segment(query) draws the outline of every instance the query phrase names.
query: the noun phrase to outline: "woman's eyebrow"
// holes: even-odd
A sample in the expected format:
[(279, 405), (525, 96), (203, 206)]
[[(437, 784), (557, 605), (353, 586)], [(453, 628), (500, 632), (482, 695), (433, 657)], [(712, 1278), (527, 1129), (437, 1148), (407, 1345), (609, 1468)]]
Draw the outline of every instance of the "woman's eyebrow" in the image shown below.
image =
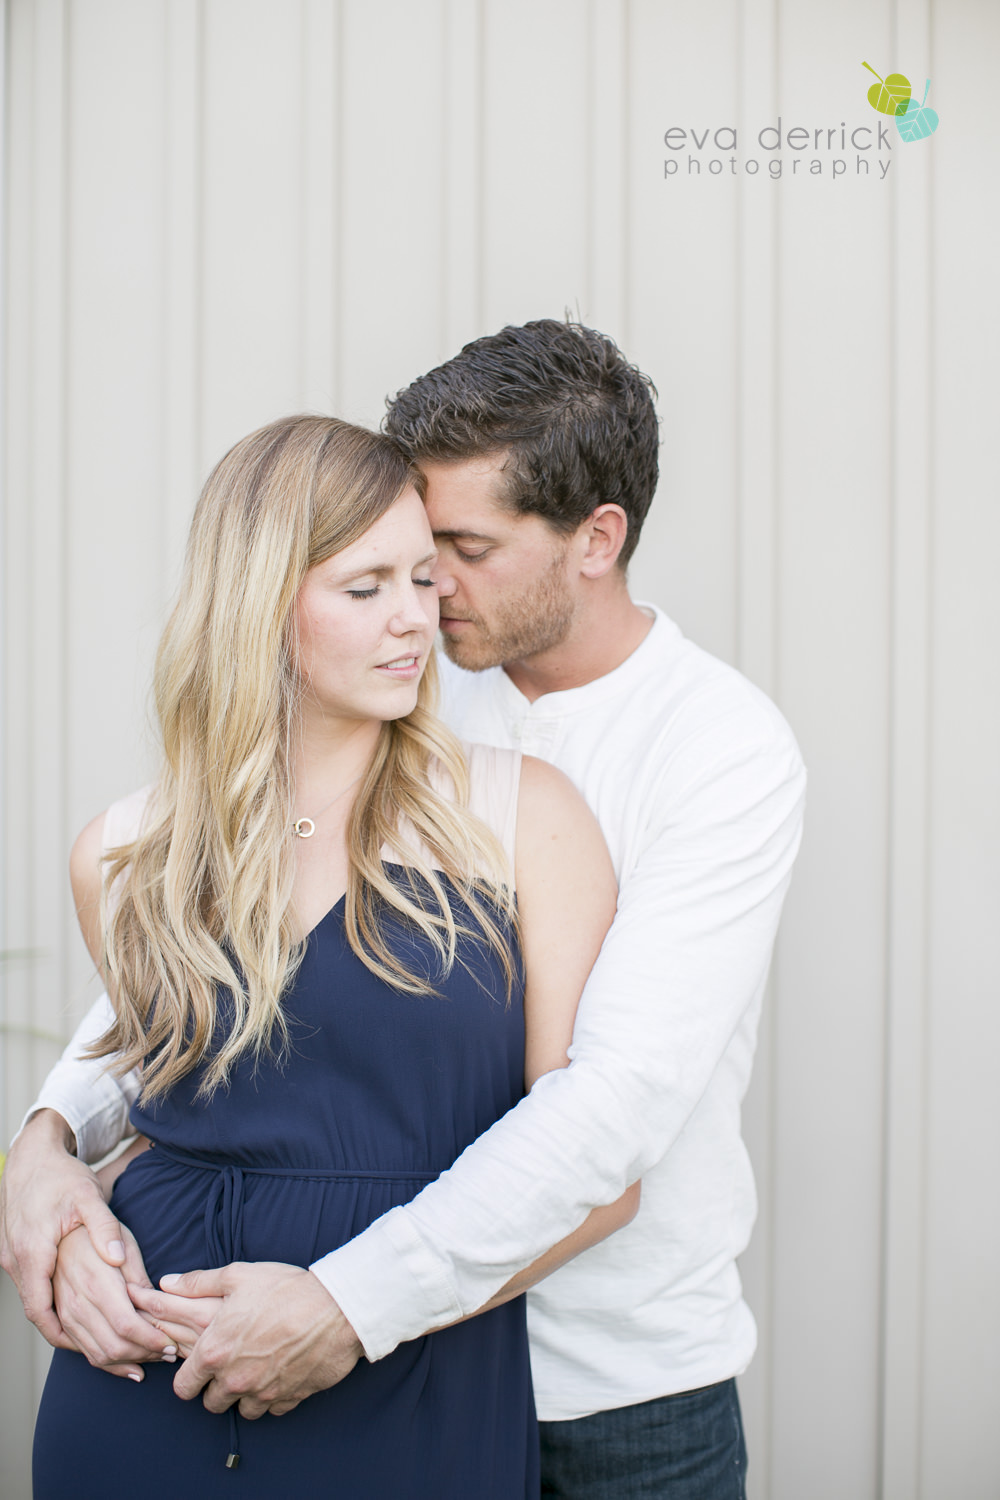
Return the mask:
[[(349, 582), (360, 577), (369, 576), (384, 577), (395, 571), (395, 564), (379, 564), (373, 563), (367, 566), (360, 566), (345, 574), (336, 575), (335, 581), (339, 583)], [(438, 556), (437, 549), (433, 549), (430, 553), (413, 563), (412, 567), (422, 567), (433, 563)]]

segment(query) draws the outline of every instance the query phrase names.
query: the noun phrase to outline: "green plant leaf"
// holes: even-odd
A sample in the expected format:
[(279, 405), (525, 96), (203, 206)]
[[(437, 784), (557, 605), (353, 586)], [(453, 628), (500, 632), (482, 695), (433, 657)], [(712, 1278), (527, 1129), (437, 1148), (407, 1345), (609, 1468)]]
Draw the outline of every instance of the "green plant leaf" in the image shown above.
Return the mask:
[(868, 90), (868, 101), (876, 111), (892, 116), (905, 114), (911, 95), (912, 89), (909, 80), (903, 75), (893, 73), (882, 79), (866, 61), (862, 64), (880, 81)]

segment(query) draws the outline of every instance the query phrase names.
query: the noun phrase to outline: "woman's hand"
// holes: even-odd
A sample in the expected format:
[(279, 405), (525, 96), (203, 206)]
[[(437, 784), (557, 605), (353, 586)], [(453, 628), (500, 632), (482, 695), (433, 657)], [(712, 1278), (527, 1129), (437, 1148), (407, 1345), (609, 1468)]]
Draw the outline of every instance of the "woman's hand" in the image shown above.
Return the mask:
[(151, 1287), (138, 1247), (131, 1233), (121, 1225), (124, 1259), (121, 1267), (109, 1266), (94, 1249), (87, 1227), (82, 1226), (68, 1233), (60, 1242), (52, 1283), (55, 1310), (70, 1346), (82, 1352), (93, 1366), (139, 1381), (143, 1379), (142, 1363), (162, 1359), (172, 1363), (178, 1354), (174, 1341), (137, 1312), (129, 1297), (128, 1285)]
[(144, 1285), (129, 1285), (128, 1292), (133, 1304), (152, 1326), (171, 1339), (182, 1357), (186, 1358), (191, 1354), (198, 1339), (225, 1304), (223, 1296), (183, 1296), (153, 1288), (148, 1282)]

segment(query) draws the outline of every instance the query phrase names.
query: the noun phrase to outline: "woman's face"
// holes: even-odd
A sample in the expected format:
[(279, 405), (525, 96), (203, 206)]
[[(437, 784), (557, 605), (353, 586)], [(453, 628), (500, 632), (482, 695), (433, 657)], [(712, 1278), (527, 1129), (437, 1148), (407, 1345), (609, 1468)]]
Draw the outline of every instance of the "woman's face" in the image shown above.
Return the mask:
[(430, 575), (436, 552), (423, 504), (411, 486), (357, 542), (309, 570), (299, 591), (296, 607), (298, 637), (297, 668), (305, 686), (304, 709), (317, 709), (325, 720), (390, 720), (404, 716), (416, 706), (418, 686), (438, 627), (438, 594)]

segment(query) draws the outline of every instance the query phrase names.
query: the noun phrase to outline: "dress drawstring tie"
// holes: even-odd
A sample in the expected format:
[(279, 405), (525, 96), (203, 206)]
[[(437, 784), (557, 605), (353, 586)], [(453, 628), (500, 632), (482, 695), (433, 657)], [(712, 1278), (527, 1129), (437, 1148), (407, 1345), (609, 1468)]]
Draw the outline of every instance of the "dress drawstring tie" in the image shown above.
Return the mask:
[[(156, 1142), (158, 1154), (181, 1165), (210, 1172), (213, 1179), (207, 1195), (204, 1214), (205, 1241), (211, 1265), (222, 1266), (245, 1259), (243, 1239), (246, 1176), (259, 1176), (363, 1181), (384, 1180), (413, 1182), (415, 1191), (436, 1179), (438, 1173), (408, 1172), (354, 1171), (330, 1168), (252, 1167), (222, 1164)], [(238, 1402), (228, 1409), (229, 1446), (224, 1466), (234, 1470), (241, 1464)]]
[[(239, 1166), (227, 1165), (217, 1169), (214, 1182), (206, 1203), (204, 1221), (206, 1241), (215, 1264), (225, 1265), (243, 1259), (243, 1229), (245, 1198), (244, 1194), (245, 1184), (244, 1173)], [(235, 1470), (240, 1464), (240, 1432), (237, 1400), (228, 1410), (229, 1432), (229, 1450), (225, 1462), (227, 1468)]]

